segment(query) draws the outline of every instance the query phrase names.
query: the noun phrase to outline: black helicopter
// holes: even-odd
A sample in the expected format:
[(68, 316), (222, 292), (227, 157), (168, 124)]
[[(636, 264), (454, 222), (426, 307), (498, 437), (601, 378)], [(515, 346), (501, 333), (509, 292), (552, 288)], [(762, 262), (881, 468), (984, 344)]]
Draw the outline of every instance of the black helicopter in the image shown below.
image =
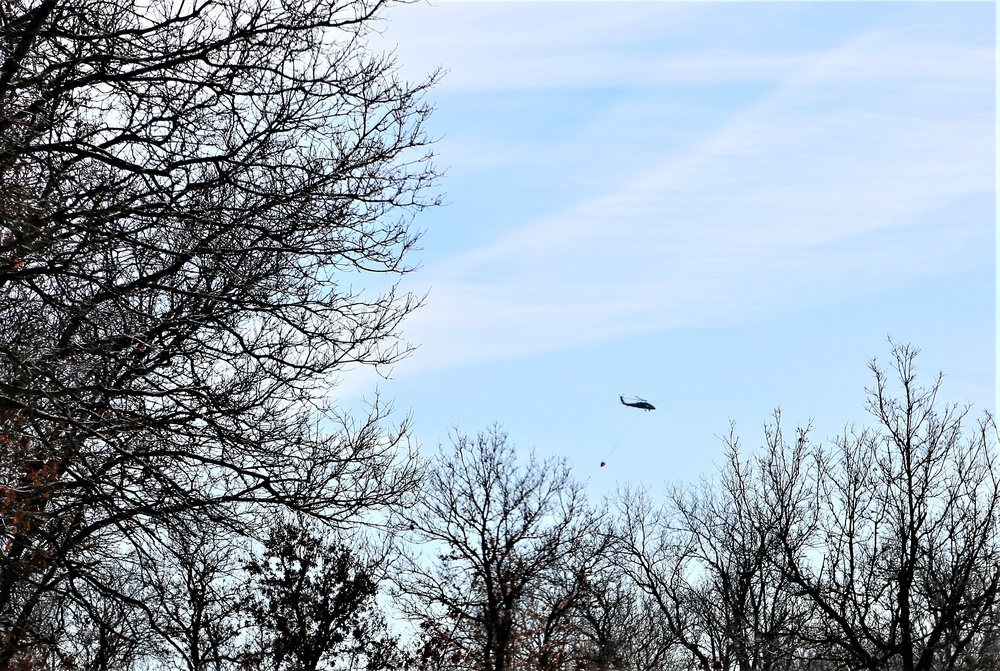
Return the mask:
[(648, 411), (655, 410), (655, 406), (643, 399), (637, 398), (632, 401), (626, 401), (623, 396), (620, 396), (621, 403), (626, 406), (640, 409)]

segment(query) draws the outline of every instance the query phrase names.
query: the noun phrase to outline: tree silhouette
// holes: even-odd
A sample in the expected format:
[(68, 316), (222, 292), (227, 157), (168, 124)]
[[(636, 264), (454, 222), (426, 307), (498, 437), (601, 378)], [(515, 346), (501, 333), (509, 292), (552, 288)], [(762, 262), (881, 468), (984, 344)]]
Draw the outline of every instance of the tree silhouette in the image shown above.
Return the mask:
[(968, 408), (939, 403), (940, 376), (927, 388), (917, 384), (915, 348), (893, 344), (890, 370), (871, 362), (875, 383), (868, 391), (868, 408), (876, 421), (874, 427), (848, 430), (829, 446), (809, 442), (810, 427), (799, 428), (793, 441), (786, 440), (779, 414), (765, 428), (764, 446), (757, 452), (743, 451), (734, 432), (727, 437), (727, 459), (717, 476), (696, 487), (675, 488), (664, 507), (656, 507), (646, 493), (632, 491), (620, 498), (619, 548), (623, 568), (652, 600), (671, 635), (699, 667), (755, 671), (759, 669), (850, 669), (918, 671), (989, 668), (996, 656), (998, 591), (1000, 582), (1000, 468), (996, 455), (996, 427), (989, 413), (969, 429)]
[(376, 602), (378, 584), (350, 550), (339, 542), (326, 538), (299, 525), (285, 524), (272, 530), (261, 556), (248, 565), (253, 589), (243, 607), (256, 638), (240, 659), (245, 667), (271, 671), (314, 671), (332, 666), (370, 671), (404, 668), (412, 662), (390, 634)]
[(831, 659), (857, 669), (881, 669), (891, 665), (907, 671), (963, 668), (969, 651), (984, 644), (996, 630), (995, 616), (1000, 586), (1000, 467), (996, 451), (996, 426), (988, 413), (969, 431), (966, 408), (937, 402), (943, 377), (939, 376), (926, 388), (917, 384), (915, 347), (893, 344), (890, 370), (872, 361), (875, 384), (868, 392), (868, 409), (877, 421), (877, 428), (846, 431), (829, 450), (816, 449), (796, 461), (781, 458), (790, 451), (777, 434), (769, 434), (768, 449), (759, 467), (769, 474), (768, 499), (773, 503), (763, 521), (775, 531), (778, 564), (796, 592), (807, 598), (818, 612), (807, 637), (825, 647)]
[(533, 667), (549, 669), (569, 607), (581, 594), (582, 583), (574, 577), (574, 562), (587, 563), (588, 536), (599, 531), (599, 518), (587, 507), (580, 484), (572, 480), (565, 464), (555, 460), (539, 461), (532, 455), (521, 465), (506, 435), (496, 427), (473, 437), (456, 435), (451, 451), (443, 449), (429, 473), (416, 506), (402, 513), (412, 531), (411, 538), (438, 553), (436, 562), (427, 563), (414, 556), (399, 581), (411, 600), (409, 614), (422, 623), (425, 637), (432, 645), (428, 652), (439, 668), (473, 668), (482, 671), (506, 671), (516, 667), (515, 659), (527, 660)]
[(132, 613), (119, 621), (158, 620), (140, 587), (118, 582), (156, 575), (150, 563), (167, 532), (196, 521), (228, 534), (252, 536), (281, 508), (339, 523), (397, 502), (415, 483), (405, 427), (385, 427), (386, 408), (375, 402), (367, 418), (341, 417), (323, 397), (345, 364), (388, 365), (408, 351), (396, 338), (397, 325), (420, 301), (397, 291), (392, 278), (408, 270), (407, 255), (415, 243), (409, 216), (435, 200), (424, 195), (433, 178), (421, 126), (429, 111), (419, 100), (426, 85), (399, 81), (391, 58), (367, 48), (366, 37), (384, 5), (383, 1), (275, 3), (264, 0), (30, 2), (13, 0), (0, 7), (0, 447), (0, 670), (28, 649), (57, 648), (63, 626), (47, 614), (70, 611), (85, 619), (96, 617), (108, 598)]

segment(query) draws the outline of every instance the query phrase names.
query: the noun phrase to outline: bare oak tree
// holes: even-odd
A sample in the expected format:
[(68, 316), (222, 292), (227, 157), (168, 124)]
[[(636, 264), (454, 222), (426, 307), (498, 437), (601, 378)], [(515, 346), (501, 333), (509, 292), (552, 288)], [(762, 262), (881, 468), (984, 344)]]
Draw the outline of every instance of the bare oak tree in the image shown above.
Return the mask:
[(1000, 479), (995, 424), (988, 413), (970, 428), (967, 409), (939, 402), (940, 376), (928, 387), (918, 386), (915, 369), (916, 349), (893, 344), (890, 371), (872, 361), (875, 385), (868, 393), (868, 408), (876, 421), (875, 427), (848, 431), (829, 446), (809, 442), (810, 427), (800, 428), (791, 443), (784, 437), (779, 414), (766, 427), (763, 449), (745, 454), (732, 431), (727, 441), (727, 459), (716, 477), (695, 487), (673, 489), (665, 506), (655, 506), (646, 493), (630, 492), (621, 497), (619, 543), (622, 567), (653, 600), (676, 643), (688, 652), (696, 667), (727, 669), (852, 669), (918, 671), (991, 668), (997, 652), (1000, 575)]
[(472, 668), (481, 671), (506, 671), (526, 664), (531, 668), (552, 668), (549, 662), (559, 635), (559, 625), (583, 587), (582, 576), (570, 572), (570, 580), (553, 583), (554, 573), (566, 577), (559, 569), (572, 565), (599, 524), (585, 503), (581, 485), (573, 481), (564, 462), (554, 460), (538, 461), (533, 453), (523, 462), (505, 436), (497, 427), (473, 437), (456, 435), (452, 450), (443, 449), (431, 467), (419, 503), (405, 515), (413, 539), (434, 556), (412, 557), (401, 583), (410, 600), (410, 614), (421, 623), (438, 668)]
[(568, 604), (569, 612), (560, 624), (566, 633), (561, 643), (569, 652), (562, 655), (563, 665), (551, 667), (598, 671), (657, 671), (670, 668), (675, 656), (676, 644), (653, 602), (638, 589), (627, 573), (622, 572), (605, 546), (601, 550), (600, 561), (590, 566), (581, 578), (582, 588)]
[(796, 596), (781, 571), (775, 568), (772, 555), (777, 550), (772, 528), (760, 523), (762, 512), (770, 506), (765, 494), (766, 484), (752, 466), (752, 461), (743, 457), (735, 434), (731, 432), (724, 461), (717, 475), (710, 480), (704, 478), (698, 486), (674, 486), (668, 497), (666, 515), (680, 542), (677, 564), (679, 583), (670, 593), (685, 611), (691, 629), (677, 631), (678, 637), (690, 644), (698, 642), (702, 664), (711, 658), (712, 666), (743, 671), (768, 671), (787, 668), (804, 653), (795, 633), (808, 623), (808, 605)]
[[(415, 243), (409, 216), (435, 200), (424, 195), (433, 179), (422, 126), (429, 109), (419, 101), (426, 85), (399, 81), (391, 58), (369, 48), (366, 41), (383, 0), (274, 2), (263, 0), (85, 0), (81, 2), (10, 0), (0, 8), (0, 465), (0, 670), (45, 650), (62, 660), (61, 625), (50, 614), (70, 610), (93, 620), (109, 601), (128, 612), (78, 626), (135, 641), (126, 623), (158, 619), (139, 587), (120, 580), (151, 575), (158, 545), (195, 519), (224, 533), (252, 535), (280, 508), (339, 523), (400, 500), (415, 482), (404, 429), (387, 430), (380, 406), (360, 420), (336, 415), (323, 398), (345, 364), (389, 364), (407, 352), (395, 339), (397, 326), (419, 301), (397, 292), (391, 278), (409, 270), (405, 257)], [(377, 274), (389, 278), (372, 294), (357, 288)]]
[(996, 450), (996, 426), (988, 414), (970, 428), (967, 409), (938, 402), (941, 375), (928, 387), (918, 386), (915, 365), (917, 349), (893, 344), (891, 370), (871, 362), (876, 384), (868, 391), (868, 409), (877, 421), (876, 428), (846, 431), (830, 449), (814, 448), (806, 459), (789, 460), (780, 434), (769, 434), (768, 448), (759, 466), (771, 481), (767, 495), (772, 504), (764, 521), (776, 531), (779, 543), (776, 561), (795, 591), (811, 601), (818, 613), (811, 628), (803, 632), (815, 644), (824, 646), (831, 660), (853, 669), (900, 669), (904, 671), (967, 668), (969, 654), (995, 636), (1000, 569), (1000, 467)]
[(314, 671), (327, 668), (357, 669), (367, 671), (400, 671), (409, 667), (411, 658), (390, 631), (376, 600), (380, 586), (371, 569), (342, 539), (298, 522), (286, 522), (273, 527), (265, 542), (263, 552), (248, 564), (250, 576), (249, 589), (241, 610), (248, 618), (251, 634), (239, 658), (241, 668), (263, 671)]
[(698, 571), (689, 531), (681, 526), (672, 518), (668, 507), (655, 505), (648, 492), (641, 490), (625, 490), (617, 499), (619, 519), (617, 552), (621, 569), (648, 598), (658, 616), (657, 620), (666, 631), (666, 637), (674, 648), (684, 651), (681, 657), (694, 662), (681, 667), (703, 669), (722, 668), (726, 641), (720, 639), (721, 631), (706, 627), (704, 608), (709, 597), (703, 588), (705, 581), (711, 579)]

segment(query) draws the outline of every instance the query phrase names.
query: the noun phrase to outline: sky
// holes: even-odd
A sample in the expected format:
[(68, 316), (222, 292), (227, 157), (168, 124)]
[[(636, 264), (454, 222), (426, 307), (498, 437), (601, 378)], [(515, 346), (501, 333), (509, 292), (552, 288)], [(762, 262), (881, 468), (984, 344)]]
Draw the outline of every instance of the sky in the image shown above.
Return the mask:
[[(417, 82), (439, 67), (446, 73), (425, 99), (437, 108), (429, 123), (447, 205), (420, 213), (414, 224), (423, 231), (418, 271), (405, 278), (404, 287), (428, 298), (402, 329), (418, 350), (381, 380), (369, 371), (347, 372), (333, 395), (342, 405), (361, 404), (375, 393), (393, 400), (398, 417), (411, 412), (415, 437), (429, 455), (456, 430), (470, 435), (499, 422), (520, 451), (562, 456), (594, 493), (607, 493), (628, 483), (653, 488), (712, 474), (732, 422), (745, 447), (760, 445), (763, 425), (779, 407), (787, 430), (811, 421), (814, 441), (827, 441), (850, 425), (872, 423), (863, 408), (871, 358), (888, 362), (891, 338), (921, 348), (918, 366), (925, 382), (944, 371), (943, 399), (973, 404), (973, 414), (996, 408), (996, 32), (994, 3), (447, 2), (393, 5), (371, 46), (394, 50), (404, 77)], [(619, 394), (649, 399), (658, 409), (647, 413), (621, 406)]]

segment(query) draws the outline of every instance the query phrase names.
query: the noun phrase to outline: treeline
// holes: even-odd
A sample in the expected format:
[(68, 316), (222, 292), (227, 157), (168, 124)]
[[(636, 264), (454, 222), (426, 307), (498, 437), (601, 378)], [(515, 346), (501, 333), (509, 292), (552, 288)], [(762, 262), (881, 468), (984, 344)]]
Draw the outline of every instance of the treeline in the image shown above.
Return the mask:
[(421, 95), (431, 83), (400, 80), (391, 57), (368, 46), (383, 0), (78, 0), (8, 0), (0, 12), (0, 671), (306, 671), (341, 669), (438, 671), (748, 669), (997, 669), (997, 472), (994, 423), (937, 401), (940, 381), (917, 385), (912, 348), (896, 347), (888, 370), (877, 367), (869, 401), (875, 428), (849, 433), (830, 445), (812, 444), (806, 427), (787, 440), (776, 417), (760, 450), (743, 451), (732, 436), (724, 469), (704, 484), (655, 495), (630, 490), (607, 502), (588, 501), (562, 461), (521, 456), (500, 431), (459, 436), (433, 460), (418, 457), (407, 425), (392, 426), (384, 404), (356, 416), (340, 413), (326, 398), (346, 366), (387, 366), (408, 353), (397, 326), (421, 301), (396, 288), (417, 240), (409, 219), (437, 200)]
[(13, 507), (19, 493), (6, 470), (4, 570), (22, 578), (7, 595), (26, 616), (17, 630), (4, 620), (7, 668), (76, 671), (160, 669), (294, 671), (573, 671), (948, 670), (986, 671), (1000, 667), (1000, 479), (995, 426), (988, 415), (973, 421), (967, 409), (937, 401), (941, 377), (922, 387), (915, 376), (916, 350), (896, 345), (888, 369), (871, 362), (875, 383), (868, 394), (873, 426), (850, 430), (827, 444), (812, 442), (808, 425), (787, 433), (778, 414), (765, 428), (762, 445), (747, 451), (731, 434), (720, 469), (696, 484), (674, 485), (661, 494), (629, 488), (601, 501), (590, 501), (562, 459), (519, 453), (499, 428), (455, 437), (419, 470), (400, 502), (381, 505), (382, 519), (337, 524), (285, 507), (253, 532), (236, 517), (161, 512), (147, 523), (165, 532), (141, 548), (123, 531), (109, 533), (65, 554), (13, 554), (32, 540), (39, 546), (53, 538), (49, 518)]
[(871, 363), (875, 381), (867, 399), (874, 426), (850, 430), (829, 444), (813, 443), (808, 425), (787, 435), (778, 413), (766, 428), (762, 447), (747, 451), (730, 435), (721, 470), (696, 485), (674, 486), (662, 498), (641, 490), (626, 490), (599, 505), (587, 502), (562, 461), (520, 461), (504, 435), (495, 430), (472, 437), (459, 436), (438, 458), (425, 481), (418, 505), (402, 515), (411, 530), (410, 538), (437, 550), (412, 558), (396, 580), (408, 615), (422, 624), (424, 661), (434, 669), (500, 671), (721, 669), (728, 671), (815, 669), (930, 670), (1000, 668), (1000, 473), (992, 418), (969, 421), (968, 410), (939, 402), (940, 377), (925, 388), (915, 379), (915, 349), (895, 345), (889, 369)]

